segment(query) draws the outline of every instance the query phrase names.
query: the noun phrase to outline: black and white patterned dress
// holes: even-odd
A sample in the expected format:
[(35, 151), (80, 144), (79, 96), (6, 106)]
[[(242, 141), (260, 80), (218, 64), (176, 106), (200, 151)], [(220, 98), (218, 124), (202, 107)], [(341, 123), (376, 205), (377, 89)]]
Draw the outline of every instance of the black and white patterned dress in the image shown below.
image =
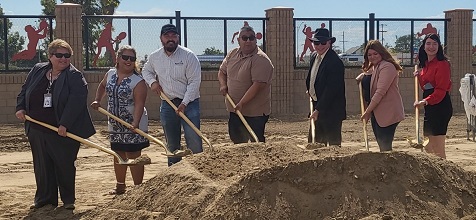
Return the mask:
[[(108, 97), (108, 111), (114, 115), (131, 124), (132, 124), (133, 120), (134, 105), (133, 92), (135, 86), (144, 79), (136, 73), (123, 79), (120, 83), (117, 83), (118, 77), (116, 69), (110, 69), (107, 73), (106, 93)], [(148, 139), (140, 135), (129, 130), (129, 129), (113, 119), (109, 118), (108, 123), (108, 127), (110, 134), (111, 149), (117, 151), (133, 152), (142, 150), (150, 145)], [(145, 132), (148, 132), (148, 116), (145, 108), (139, 124), (139, 129)]]

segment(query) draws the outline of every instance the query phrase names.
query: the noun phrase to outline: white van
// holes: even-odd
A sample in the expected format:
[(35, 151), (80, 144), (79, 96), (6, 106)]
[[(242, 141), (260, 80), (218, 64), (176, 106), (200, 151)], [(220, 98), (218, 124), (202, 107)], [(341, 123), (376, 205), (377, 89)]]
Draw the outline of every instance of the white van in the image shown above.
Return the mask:
[(364, 61), (364, 55), (362, 54), (338, 54), (342, 61), (347, 62), (358, 62), (363, 63)]

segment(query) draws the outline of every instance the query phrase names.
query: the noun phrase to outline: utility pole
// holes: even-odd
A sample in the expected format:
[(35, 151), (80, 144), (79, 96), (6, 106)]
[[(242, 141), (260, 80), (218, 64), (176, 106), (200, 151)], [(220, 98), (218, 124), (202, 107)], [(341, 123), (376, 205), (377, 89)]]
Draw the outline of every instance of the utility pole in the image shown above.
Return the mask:
[(342, 41), (339, 42), (342, 42), (343, 46), (342, 49), (342, 53), (345, 53), (345, 42), (349, 42), (347, 41), (345, 41), (345, 35), (343, 30), (342, 35)]
[(384, 32), (388, 32), (383, 29), (385, 25), (386, 26), (388, 25), (384, 24), (381, 24), (381, 30), (378, 31), (381, 32), (381, 42), (383, 46), (384, 44)]

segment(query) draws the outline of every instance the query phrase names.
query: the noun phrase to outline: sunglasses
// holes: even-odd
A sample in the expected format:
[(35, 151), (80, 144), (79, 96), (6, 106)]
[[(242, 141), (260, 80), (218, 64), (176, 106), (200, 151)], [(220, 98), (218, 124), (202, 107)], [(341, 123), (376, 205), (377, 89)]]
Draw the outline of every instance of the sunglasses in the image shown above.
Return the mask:
[(313, 41), (314, 45), (320, 45), (318, 44), (322, 45), (326, 45), (327, 43), (327, 41), (319, 41), (321, 42), (314, 41), (314, 43)]
[(250, 36), (241, 36), (241, 39), (246, 42), (246, 41), (251, 40), (249, 41), (253, 41), (257, 38), (256, 37), (252, 35)]
[(55, 54), (51, 54), (53, 55), (57, 58), (63, 58), (61, 57), (70, 58), (71, 56), (71, 54), (69, 53), (53, 53)]
[(121, 58), (125, 61), (129, 60), (133, 62), (135, 62), (137, 58), (135, 56), (121, 55)]

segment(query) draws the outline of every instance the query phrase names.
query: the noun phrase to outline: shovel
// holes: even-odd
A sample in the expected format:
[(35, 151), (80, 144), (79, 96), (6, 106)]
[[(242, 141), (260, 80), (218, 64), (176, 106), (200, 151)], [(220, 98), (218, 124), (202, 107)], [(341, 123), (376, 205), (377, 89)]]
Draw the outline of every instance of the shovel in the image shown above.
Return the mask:
[[(419, 109), (417, 106), (415, 109), (415, 123), (416, 139), (415, 141), (409, 140), (407, 138), (407, 140), (411, 147), (423, 150), (424, 146), (422, 139), (420, 138), (419, 129)], [(415, 101), (416, 103), (419, 99), (419, 95), (418, 90), (419, 90), (418, 85), (418, 79), (416, 75), (414, 78), (414, 87)], [(418, 65), (415, 65), (415, 71), (418, 71)]]
[[(322, 143), (316, 143), (315, 140), (315, 123), (314, 119), (310, 117), (310, 119), (309, 117), (310, 123), (311, 143), (308, 143), (305, 147), (306, 149), (311, 150), (317, 149), (319, 148), (326, 147), (326, 144)], [(313, 107), (313, 102), (312, 97), (309, 97), (309, 103), (310, 115), (312, 114), (314, 110)]]
[[(168, 157), (183, 157), (192, 154), (192, 153), (189, 149), (183, 150), (177, 150), (173, 153), (169, 151), (163, 142), (141, 130), (139, 128), (135, 128), (134, 131), (139, 134), (145, 137), (151, 141), (156, 143), (163, 147), (166, 153), (162, 155), (164, 155)], [(98, 111), (117, 121), (123, 125), (127, 127), (132, 127), (132, 125), (116, 116), (112, 114), (106, 110), (100, 107), (98, 107)]]
[[(315, 142), (315, 123), (313, 119), (311, 117), (310, 119), (311, 136), (311, 143), (314, 144)], [(313, 112), (313, 110), (312, 97), (309, 97), (309, 102), (310, 114), (314, 113)]]
[[(255, 142), (259, 142), (259, 141), (256, 135), (245, 119), (241, 112), (238, 110), (236, 110), (236, 114), (237, 114), (248, 131), (252, 136)], [(231, 98), (227, 92), (226, 97), (226, 98), (234, 109), (237, 107)]]
[[(213, 148), (210, 142), (195, 125), (189, 120), (183, 112), (179, 112), (179, 116), (198, 134), (209, 146), (211, 151)], [(161, 91), (160, 95), (162, 99), (164, 99), (176, 112), (178, 109), (166, 95)]]
[[(94, 143), (86, 139), (84, 139), (78, 136), (68, 132), (67, 131), (66, 136), (79, 142), (86, 145), (97, 149), (109, 154), (113, 156), (118, 160), (118, 164), (131, 166), (132, 165), (146, 165), (151, 163), (151, 159), (145, 154), (144, 154), (137, 158), (133, 160), (134, 159), (128, 159), (126, 160), (122, 159), (120, 155), (119, 155), (115, 152), (107, 148), (105, 148)], [(43, 122), (38, 121), (34, 119), (27, 115), (25, 115), (26, 120), (30, 121), (37, 124), (41, 125), (54, 131), (58, 131), (58, 128)]]
[[(362, 119), (363, 125), (363, 132), (365, 144), (366, 150), (369, 151), (369, 146), (367, 130), (367, 121), (364, 119)], [(357, 83), (359, 84), (360, 104), (361, 108), (361, 114), (363, 115), (365, 111), (364, 106), (363, 93), (362, 88), (362, 84), (361, 82)]]

